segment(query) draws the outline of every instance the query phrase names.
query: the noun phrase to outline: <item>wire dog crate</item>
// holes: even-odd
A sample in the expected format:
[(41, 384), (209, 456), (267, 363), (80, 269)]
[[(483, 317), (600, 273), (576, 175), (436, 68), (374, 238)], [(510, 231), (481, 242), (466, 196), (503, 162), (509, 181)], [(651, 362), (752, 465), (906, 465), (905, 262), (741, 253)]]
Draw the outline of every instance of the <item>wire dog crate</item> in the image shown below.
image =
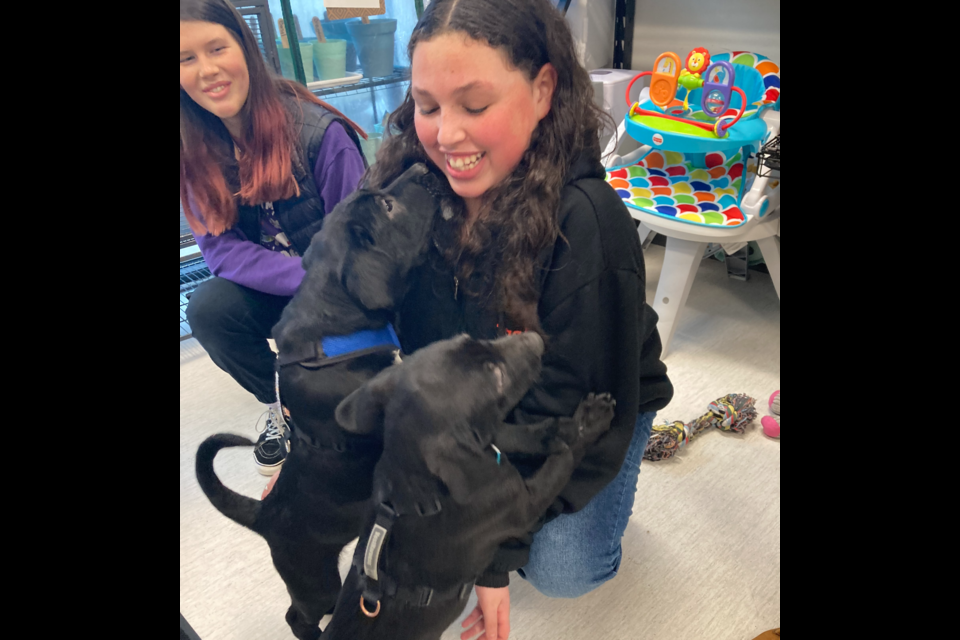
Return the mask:
[(281, 68), (276, 43), (276, 35), (273, 27), (274, 22), (270, 12), (267, 0), (230, 0), (250, 27), (257, 40), (258, 45), (265, 61), (277, 74), (281, 74)]
[(182, 263), (180, 267), (180, 342), (192, 338), (192, 333), (186, 318), (186, 310), (193, 292), (204, 282), (213, 278), (208, 267), (201, 257)]
[(188, 223), (187, 223), (184, 212), (182, 203), (180, 203), (180, 224), (179, 247), (182, 249), (196, 244), (194, 237)]
[(780, 136), (778, 136), (765, 145), (757, 155), (758, 161), (758, 175), (761, 177), (767, 177), (772, 176), (775, 172), (779, 177), (780, 167)]

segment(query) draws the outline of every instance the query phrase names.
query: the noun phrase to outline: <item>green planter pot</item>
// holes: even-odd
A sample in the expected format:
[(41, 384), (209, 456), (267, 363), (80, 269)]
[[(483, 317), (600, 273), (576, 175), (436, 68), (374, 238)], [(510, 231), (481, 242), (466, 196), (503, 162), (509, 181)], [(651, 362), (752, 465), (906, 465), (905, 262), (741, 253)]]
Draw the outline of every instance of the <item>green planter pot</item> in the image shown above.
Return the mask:
[[(313, 43), (300, 43), (301, 54), (307, 81), (308, 83), (316, 80), (314, 71), (313, 54)], [(291, 52), (290, 48), (283, 48), (281, 43), (278, 43), (278, 52), (280, 60), (282, 74), (285, 78), (296, 80)]]
[(347, 42), (343, 40), (328, 40), (324, 43), (316, 42), (312, 44), (312, 53), (318, 75), (320, 80), (331, 80), (346, 77), (347, 49)]
[(364, 76), (368, 78), (382, 77), (392, 75), (394, 71), (394, 53), (395, 35), (397, 28), (397, 19), (371, 19), (369, 25), (361, 22), (351, 22), (346, 24), (357, 50)]
[(348, 23), (353, 22), (360, 22), (359, 18), (354, 19), (335, 21), (320, 21), (327, 39), (344, 40), (347, 42), (346, 51), (346, 72), (351, 73), (356, 72), (360, 68), (356, 49), (347, 27)]

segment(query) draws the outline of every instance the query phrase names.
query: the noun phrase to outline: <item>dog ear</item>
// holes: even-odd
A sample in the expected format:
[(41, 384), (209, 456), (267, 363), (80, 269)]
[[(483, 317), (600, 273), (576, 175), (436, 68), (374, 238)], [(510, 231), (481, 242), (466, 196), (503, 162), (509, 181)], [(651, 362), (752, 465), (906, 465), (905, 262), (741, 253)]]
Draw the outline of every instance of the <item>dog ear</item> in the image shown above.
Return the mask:
[(322, 239), (323, 229), (314, 234), (306, 251), (301, 258), (302, 266), (305, 271), (309, 271), (320, 256), (324, 255), (324, 251), (321, 246), (323, 243), (323, 237)]
[(397, 303), (397, 298), (400, 293), (402, 280), (392, 259), (385, 259), (383, 255), (369, 250), (361, 250), (350, 256), (348, 263), (343, 266), (346, 272), (343, 283), (347, 291), (365, 308), (372, 311), (392, 309)]
[(483, 479), (478, 477), (476, 473), (470, 473), (478, 467), (475, 461), (468, 460), (469, 455), (468, 450), (458, 443), (456, 439), (449, 433), (443, 433), (420, 443), (421, 452), (430, 472), (444, 483), (454, 501), (460, 504), (469, 504), (473, 495), (482, 487)]
[(346, 431), (359, 435), (368, 435), (379, 429), (382, 429), (385, 407), (396, 385), (397, 378), (393, 370), (403, 365), (398, 364), (383, 372), (352, 393), (340, 403), (336, 410), (336, 420), (340, 427)]

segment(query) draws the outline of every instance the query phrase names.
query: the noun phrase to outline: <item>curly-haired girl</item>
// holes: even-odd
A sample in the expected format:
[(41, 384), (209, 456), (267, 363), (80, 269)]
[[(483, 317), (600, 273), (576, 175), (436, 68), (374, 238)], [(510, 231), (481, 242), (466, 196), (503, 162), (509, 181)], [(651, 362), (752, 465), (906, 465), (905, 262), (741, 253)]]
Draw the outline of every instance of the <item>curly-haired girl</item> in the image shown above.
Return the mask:
[(549, 0), (433, 0), (416, 27), (409, 46), (412, 80), (406, 100), (390, 119), (391, 132), (367, 178), (375, 185), (385, 184), (416, 162), (429, 162), (445, 175), (463, 207), (438, 222), (433, 250), (425, 266), (413, 276), (413, 288), (400, 309), (397, 325), (406, 353), (464, 332), (484, 340), (516, 331), (539, 331), (548, 341), (541, 381), (512, 413), (512, 422), (527, 423), (573, 414), (580, 401), (591, 392), (612, 393), (619, 404), (612, 429), (589, 452), (537, 532), (505, 545), (487, 573), (478, 580), (479, 606), (465, 622), (463, 639), (505, 640), (509, 635), (509, 572), (515, 570), (547, 596), (572, 598), (586, 594), (617, 575), (622, 555), (621, 540), (632, 510), (641, 460), (655, 412), (666, 406), (674, 393), (662, 361), (656, 315), (646, 303), (643, 256), (635, 226), (620, 199), (605, 182), (598, 137), (602, 113), (596, 106), (590, 76), (578, 61), (569, 27)]

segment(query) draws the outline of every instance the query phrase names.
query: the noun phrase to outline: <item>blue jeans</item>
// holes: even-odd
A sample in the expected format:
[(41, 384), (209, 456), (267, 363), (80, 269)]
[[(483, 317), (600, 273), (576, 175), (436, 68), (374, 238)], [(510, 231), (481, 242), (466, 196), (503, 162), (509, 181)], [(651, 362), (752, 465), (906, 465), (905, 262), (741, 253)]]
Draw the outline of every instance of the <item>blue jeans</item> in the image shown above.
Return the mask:
[(624, 465), (616, 478), (581, 511), (575, 514), (563, 515), (548, 524), (534, 536), (529, 563), (518, 573), (544, 595), (554, 598), (578, 598), (591, 592), (615, 577), (619, 570), (622, 558), (621, 541), (632, 513), (643, 454), (651, 434), (655, 412), (638, 416), (634, 437), (629, 448)]

